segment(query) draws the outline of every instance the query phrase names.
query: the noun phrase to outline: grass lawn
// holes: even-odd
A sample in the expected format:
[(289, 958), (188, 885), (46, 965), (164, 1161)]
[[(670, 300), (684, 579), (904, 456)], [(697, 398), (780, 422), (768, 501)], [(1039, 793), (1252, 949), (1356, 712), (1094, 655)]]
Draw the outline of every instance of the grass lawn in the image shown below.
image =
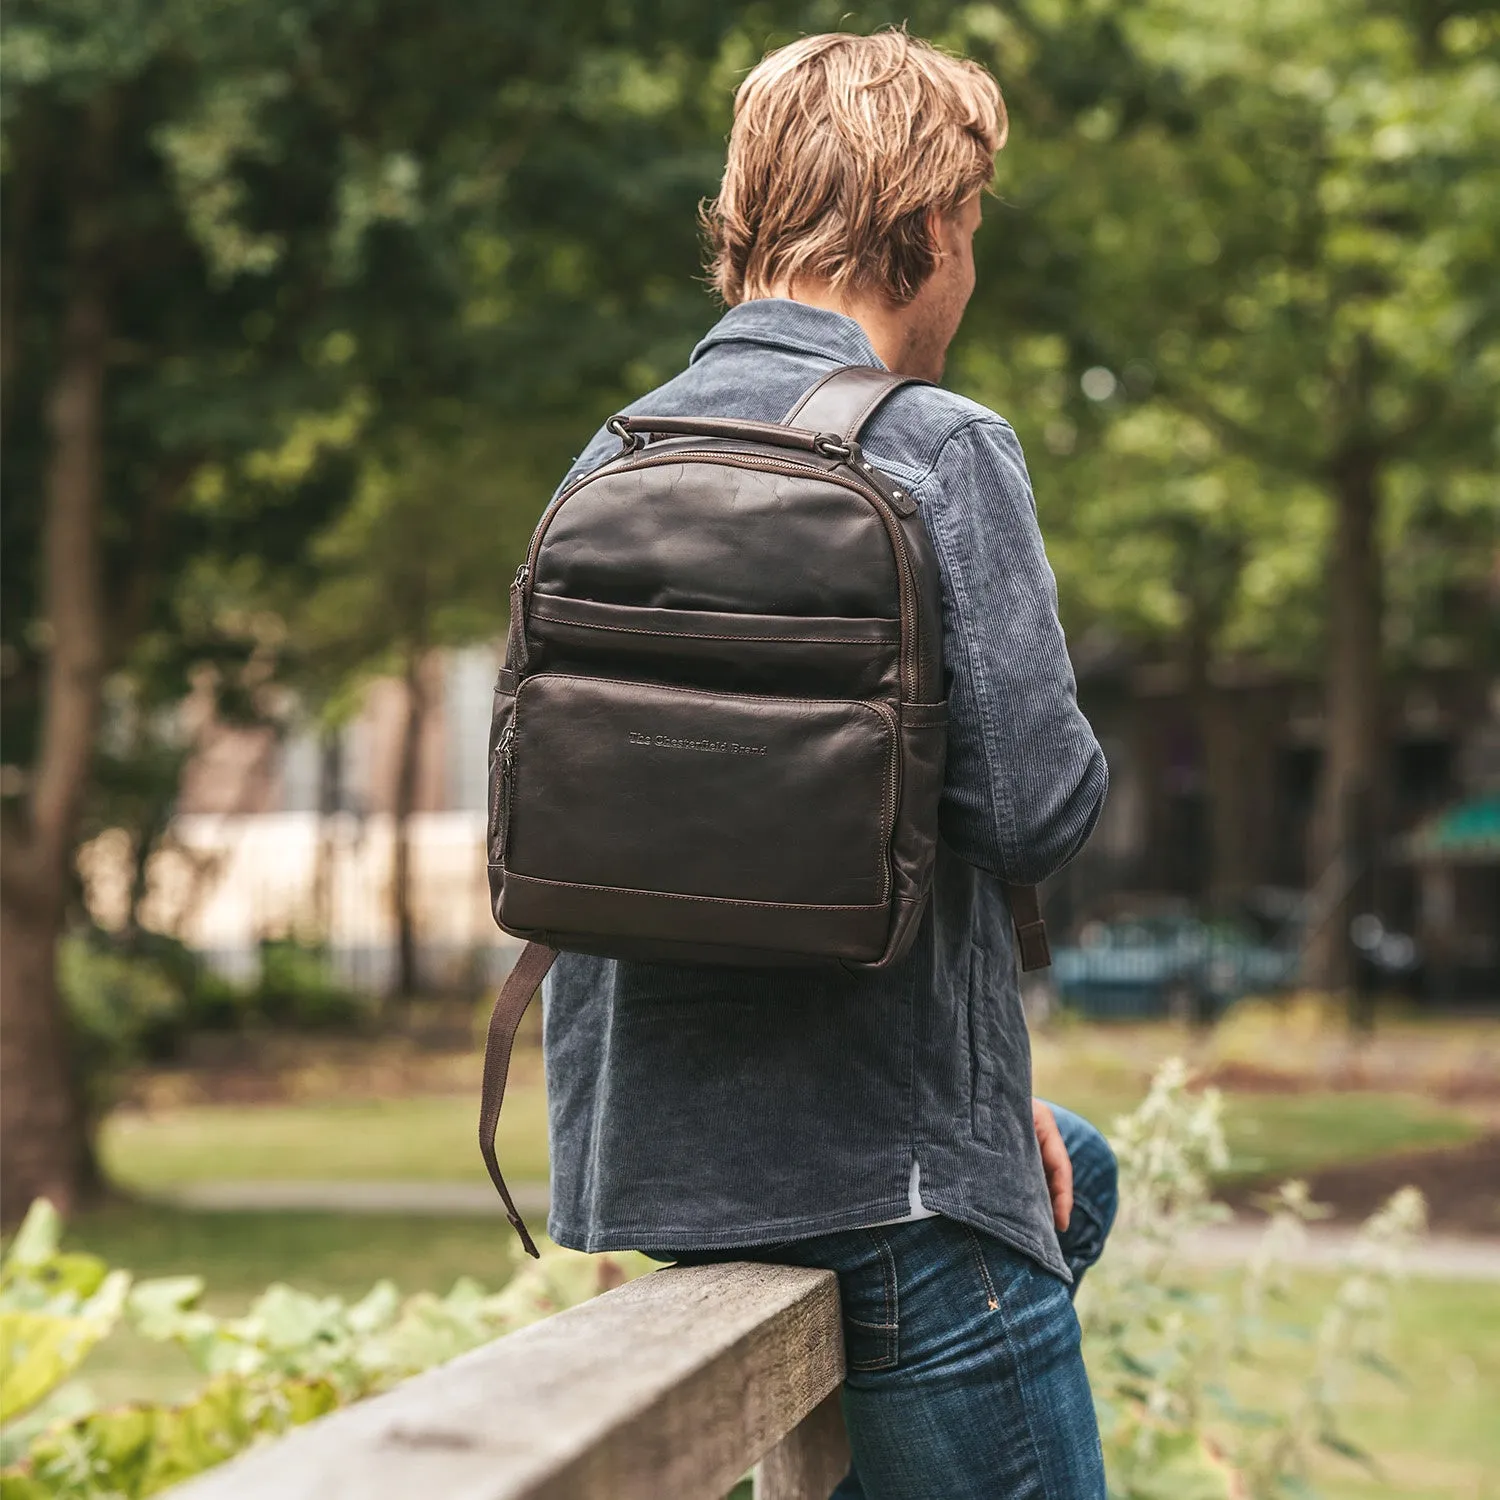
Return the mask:
[[(371, 1180), (488, 1181), (476, 1145), (478, 1096), (433, 1097), (241, 1106), (195, 1106), (148, 1115), (120, 1113), (106, 1123), (101, 1144), (106, 1171), (121, 1184), (141, 1190), (160, 1190), (180, 1184), (218, 1180)], [(499, 1157), (510, 1181), (547, 1179), (546, 1100), (540, 1082), (519, 1082), (508, 1088), (498, 1136)]]
[[(1500, 1424), (1494, 1416), (1500, 1405), (1500, 1284), (1413, 1280), (1397, 1290), (1390, 1353), (1405, 1382), (1401, 1387), (1374, 1373), (1360, 1378), (1342, 1408), (1345, 1434), (1377, 1458), (1381, 1472), (1378, 1478), (1331, 1454), (1319, 1463), (1314, 1477), (1321, 1500), (1500, 1500)], [(1304, 1275), (1294, 1281), (1290, 1322), (1315, 1320), (1320, 1300), (1333, 1286), (1327, 1278)], [(1248, 1380), (1244, 1394), (1275, 1400), (1273, 1372)]]
[(197, 1274), (214, 1294), (241, 1302), (277, 1279), (310, 1291), (358, 1294), (383, 1277), (391, 1277), (403, 1291), (446, 1290), (460, 1275), (471, 1275), (486, 1286), (497, 1287), (507, 1281), (521, 1259), (515, 1237), (504, 1218), (326, 1214), (315, 1212), (212, 1212), (129, 1204), (109, 1207), (79, 1218), (69, 1229), (69, 1247), (86, 1249), (141, 1276)]
[[(478, 1097), (427, 1097), (245, 1106), (193, 1106), (147, 1114), (121, 1112), (106, 1123), (102, 1144), (106, 1168), (117, 1181), (136, 1190), (162, 1191), (178, 1184), (219, 1180), (391, 1180), (486, 1181), (474, 1139)], [(1417, 1095), (1353, 1092), (1309, 1092), (1286, 1094), (1246, 1093), (1227, 1097), (1227, 1126), (1234, 1162), (1229, 1175), (1293, 1174), (1404, 1149), (1462, 1143), (1478, 1133), (1468, 1115)], [(1138, 1076), (1122, 1069), (1055, 1060), (1038, 1054), (1037, 1091), (1108, 1128), (1111, 1121), (1139, 1101), (1144, 1087)], [(512, 1181), (544, 1180), (547, 1174), (545, 1096), (535, 1071), (509, 1087), (499, 1134), (500, 1159)]]
[(1226, 1176), (1298, 1175), (1335, 1163), (1368, 1159), (1400, 1151), (1459, 1144), (1475, 1138), (1481, 1131), (1464, 1113), (1414, 1095), (1367, 1093), (1324, 1093), (1277, 1096), (1238, 1094), (1226, 1095), (1226, 1130), (1233, 1159)]
[[(215, 1310), (235, 1311), (271, 1280), (283, 1279), (309, 1289), (356, 1295), (385, 1275), (406, 1290), (445, 1290), (460, 1273), (498, 1286), (516, 1262), (503, 1220), (396, 1218), (307, 1214), (216, 1214), (123, 1206), (82, 1219), (72, 1229), (70, 1240), (144, 1276), (191, 1271), (205, 1276)], [(1345, 1409), (1348, 1434), (1381, 1458), (1383, 1477), (1375, 1480), (1331, 1455), (1319, 1468), (1318, 1491), (1329, 1500), (1500, 1500), (1500, 1424), (1492, 1420), (1500, 1394), (1500, 1285), (1414, 1280), (1398, 1291), (1392, 1353), (1407, 1382), (1401, 1389), (1372, 1374), (1360, 1379)], [(105, 1401), (170, 1398), (189, 1390), (198, 1378), (177, 1350), (118, 1335), (95, 1351), (84, 1374)], [(1288, 1322), (1311, 1323), (1333, 1283), (1321, 1275), (1296, 1278)], [(1243, 1395), (1274, 1396), (1277, 1371), (1249, 1375)]]

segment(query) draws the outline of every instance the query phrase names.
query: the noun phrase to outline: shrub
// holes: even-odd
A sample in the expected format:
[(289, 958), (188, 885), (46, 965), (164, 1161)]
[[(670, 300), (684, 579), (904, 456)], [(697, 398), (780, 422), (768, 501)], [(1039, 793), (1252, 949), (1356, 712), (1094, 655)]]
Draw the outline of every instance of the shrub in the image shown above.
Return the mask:
[(361, 1024), (370, 1018), (373, 1008), (368, 1001), (337, 983), (333, 978), (325, 949), (289, 939), (264, 940), (260, 946), (260, 977), (251, 995), (254, 1014), (268, 1023), (312, 1030), (347, 1029)]
[[(219, 1318), (198, 1307), (203, 1285), (195, 1276), (139, 1281), (91, 1256), (59, 1252), (59, 1218), (48, 1203), (35, 1204), (0, 1263), (0, 1420), (5, 1433), (0, 1455), (0, 1500), (138, 1500), (182, 1481), (251, 1445), (585, 1299), (650, 1267), (644, 1256), (593, 1257), (552, 1249), (494, 1294), (465, 1278), (442, 1298), (426, 1293), (402, 1299), (391, 1282), (381, 1282), (356, 1303), (273, 1284), (240, 1318)], [(93, 1346), (122, 1323), (146, 1338), (180, 1344), (206, 1379), (202, 1389), (189, 1401), (98, 1410), (90, 1392), (74, 1377)]]
[(178, 986), (185, 998), (184, 1035), (198, 1032), (234, 1030), (244, 1024), (252, 1009), (250, 996), (210, 968), (200, 953), (171, 935), (140, 929), (130, 939), (129, 952), (133, 957), (154, 965)]
[[(1288, 1266), (1318, 1211), (1301, 1183), (1289, 1183), (1267, 1202), (1269, 1222), (1237, 1291), (1209, 1290), (1185, 1251), (1192, 1234), (1228, 1216), (1209, 1196), (1208, 1181), (1227, 1161), (1218, 1091), (1191, 1092), (1182, 1062), (1164, 1064), (1140, 1108), (1119, 1121), (1112, 1139), (1120, 1162), (1121, 1209), (1107, 1251), (1079, 1298), (1113, 1500), (1261, 1500), (1314, 1493), (1309, 1478), (1312, 1459), (1321, 1448), (1373, 1470), (1376, 1465), (1343, 1432), (1338, 1415), (1356, 1375), (1369, 1371), (1395, 1376), (1380, 1354), (1391, 1292), (1406, 1248), (1423, 1226), (1424, 1204), (1415, 1189), (1402, 1189), (1362, 1227), (1340, 1283), (1314, 1329), (1268, 1314), (1286, 1295)], [(1240, 1393), (1256, 1372), (1275, 1370), (1275, 1403), (1245, 1404)]]
[(156, 960), (131, 955), (76, 935), (65, 938), (59, 952), (58, 983), (72, 1022), (79, 1064), (96, 1092), (107, 1072), (143, 1060), (163, 1061), (173, 1056), (187, 1026), (188, 998), (178, 978)]
[(373, 1002), (334, 981), (325, 950), (282, 938), (261, 943), (259, 977), (251, 987), (238, 987), (209, 968), (197, 954), (176, 939), (149, 932), (136, 933), (128, 947), (97, 929), (69, 935), (60, 947), (59, 983), (72, 1020), (79, 1065), (100, 1108), (106, 1104), (108, 1074), (133, 1064), (172, 1061), (194, 1033), (235, 1031), (260, 1024), (304, 1030), (347, 1030), (364, 1024), (373, 1013)]

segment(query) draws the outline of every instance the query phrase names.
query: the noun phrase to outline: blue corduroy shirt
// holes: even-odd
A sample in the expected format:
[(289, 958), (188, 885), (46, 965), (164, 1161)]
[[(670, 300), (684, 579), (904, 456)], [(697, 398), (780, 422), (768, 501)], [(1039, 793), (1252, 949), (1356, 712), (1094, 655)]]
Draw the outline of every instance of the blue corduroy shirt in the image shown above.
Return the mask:
[[(1004, 882), (1035, 883), (1059, 869), (1081, 848), (1097, 820), (1108, 785), (1104, 756), (1079, 708), (1022, 450), (1009, 424), (981, 405), (937, 387), (902, 388), (864, 429), (865, 452), (918, 500), (941, 567), (950, 726), (933, 903), (908, 956), (893, 969), (865, 975), (649, 965), (562, 954), (543, 992), (552, 1171), (550, 1235), (578, 1249), (703, 1250), (783, 1242), (905, 1216), (914, 1160), (924, 1207), (997, 1236), (1066, 1279), (1031, 1119), (1031, 1061)], [(838, 365), (882, 363), (853, 319), (785, 299), (765, 299), (732, 308), (696, 347), (686, 370), (629, 407), (630, 412), (780, 420), (813, 382)], [(564, 484), (614, 455), (619, 442), (601, 429), (575, 463)]]

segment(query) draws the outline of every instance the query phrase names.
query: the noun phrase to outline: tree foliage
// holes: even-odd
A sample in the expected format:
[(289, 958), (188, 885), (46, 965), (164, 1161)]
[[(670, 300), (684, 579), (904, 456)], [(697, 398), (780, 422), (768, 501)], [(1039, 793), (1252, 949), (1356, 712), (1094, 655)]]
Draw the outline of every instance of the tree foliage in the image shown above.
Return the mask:
[[(20, 0), (9, 12), (4, 57), (4, 586), (0, 609), (4, 679), (4, 1001), (7, 1032), (5, 1213), (42, 1191), (71, 1203), (94, 1179), (56, 993), (55, 950), (75, 883), (73, 856), (96, 792), (96, 743), (112, 733), (141, 847), (169, 812), (173, 749), (148, 729), (196, 683), (239, 714), (272, 715), (285, 696), (268, 693), (287, 659), (288, 613), (272, 607), (353, 563), (350, 545), (375, 492), (423, 463), (438, 506), (463, 475), (432, 462), (455, 431), (526, 449), (549, 430), (537, 415), (573, 411), (657, 348), (692, 295), (693, 209), (713, 153), (703, 114), (726, 20), (714, 7), (660, 0), (621, 9), (431, 6), (376, 0), (331, 9), (301, 0), (105, 5), (99, 0)], [(466, 556), (496, 558), (511, 516), (533, 511), (539, 497), (495, 477), (466, 496)]]
[[(1313, 6), (1273, 3), (1230, 14), (1201, 0), (1141, 0), (1104, 12), (1062, 3), (971, 9), (961, 23), (970, 44), (1008, 80), (1018, 122), (962, 357), (963, 377), (1030, 428), (1047, 528), (1072, 623), (1143, 643), (1184, 663), (1207, 718), (1212, 665), (1233, 656), (1326, 676), (1326, 753), (1309, 867), (1313, 879), (1342, 859), (1351, 797), (1382, 805), (1388, 769), (1384, 684), (1392, 669), (1482, 663), (1493, 642), (1489, 573), (1500, 528), (1500, 298), (1492, 262), (1500, 234), (1500, 21), (1492, 7), (1328, 1)], [(1340, 979), (1341, 940), (1322, 952), (1323, 981)]]
[[(1191, 603), (1175, 585), (1194, 549), (1238, 538), (1245, 564), (1224, 603), (1226, 644), (1306, 665), (1322, 634), (1320, 577), (1332, 495), (1354, 458), (1382, 466), (1386, 515), (1380, 544), (1423, 553), (1422, 574), (1395, 580), (1397, 650), (1453, 653), (1465, 622), (1441, 612), (1485, 573), (1495, 519), (1496, 410), (1500, 408), (1500, 300), (1492, 270), (1500, 229), (1500, 38), (1491, 8), (1271, 4), (1234, 18), (1209, 4), (1148, 1), (1090, 22), (1074, 6), (996, 7), (965, 13), (970, 44), (1010, 85), (1017, 130), (1001, 164), (1000, 202), (981, 241), (981, 285), (959, 358), (963, 377), (1026, 423), (1073, 618), (1160, 639), (1184, 624)], [(1086, 35), (1071, 66), (1072, 110), (1063, 115), (1055, 74), (1081, 23)]]
[(1500, 313), (1500, 20), (1480, 0), (1286, 0), (1231, 10), (1204, 0), (1030, 0), (907, 8), (774, 0), (735, 12), (705, 0), (563, 0), (549, 7), (366, 0), (331, 8), (304, 0), (14, 0), (0, 64), (6, 214), (0, 228), (4, 547), (0, 554), (6, 1024), (10, 1031), (6, 1212), (44, 1190), (69, 1198), (91, 1175), (56, 1005), (54, 963), (83, 833), (128, 823), (139, 858), (169, 821), (177, 775), (193, 744), (169, 714), (193, 686), (225, 716), (281, 723), (290, 706), (329, 715), (368, 674), (497, 625), (511, 558), (557, 472), (609, 407), (671, 374), (714, 312), (698, 277), (696, 204), (715, 187), (734, 83), (765, 49), (806, 31), (899, 22), (986, 61), (1002, 80), (1015, 126), (979, 252), (980, 287), (953, 362), (954, 383), (1011, 416), (1030, 452), (1067, 621), (1076, 639), (1123, 639), (1185, 665), (1211, 737), (1215, 670), (1236, 656), (1328, 675), (1328, 753), (1312, 872), (1334, 858), (1349, 793), (1381, 789), (1383, 681), (1393, 667), (1473, 663), (1496, 646), (1492, 607)]

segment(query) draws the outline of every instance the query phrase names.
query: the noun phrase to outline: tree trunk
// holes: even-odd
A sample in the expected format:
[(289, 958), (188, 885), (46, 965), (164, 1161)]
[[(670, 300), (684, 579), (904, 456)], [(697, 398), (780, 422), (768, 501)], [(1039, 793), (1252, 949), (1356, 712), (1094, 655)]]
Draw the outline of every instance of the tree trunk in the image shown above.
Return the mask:
[(101, 712), (104, 656), (99, 539), (103, 478), (103, 417), (107, 324), (103, 275), (102, 188), (112, 126), (109, 103), (101, 100), (90, 112), (72, 200), (67, 300), (56, 376), (48, 406), (51, 451), (46, 479), (42, 603), (48, 641), (42, 720), (24, 808), (8, 827), (0, 860), (0, 1026), (4, 1039), (0, 1079), (0, 1215), (9, 1222), (23, 1212), (33, 1197), (47, 1195), (65, 1214), (97, 1190), (100, 1183), (92, 1155), (85, 1098), (74, 1070), (67, 1020), (57, 991), (55, 959), (69, 896), (78, 825)]
[(333, 833), (333, 820), (339, 812), (342, 799), (342, 742), (338, 731), (325, 728), (319, 733), (318, 825), (314, 867), (312, 900), (314, 928), (320, 943), (330, 943), (333, 927), (333, 869), (336, 856)]
[(1249, 883), (1245, 759), (1243, 739), (1236, 724), (1231, 696), (1210, 682), (1205, 682), (1197, 708), (1198, 730), (1204, 754), (1208, 820), (1209, 864), (1208, 903), (1214, 912), (1228, 912), (1244, 899)]
[(89, 1140), (86, 1104), (73, 1067), (67, 1024), (57, 992), (55, 962), (60, 915), (33, 902), (7, 895), (0, 903), (0, 1083), (0, 1221), (13, 1225), (36, 1197), (47, 1197), (65, 1215), (97, 1195), (100, 1183)]
[(174, 771), (171, 786), (159, 787), (148, 795), (144, 812), (132, 835), (132, 866), (128, 916), (125, 937), (127, 945), (133, 948), (139, 943), (143, 927), (142, 914), (151, 893), (151, 864), (171, 824), (176, 805), (176, 791), (185, 757), (174, 758)]
[(407, 653), (405, 674), (406, 706), (394, 805), (394, 848), (392, 898), (398, 950), (397, 994), (404, 998), (418, 993), (419, 983), (415, 927), (411, 896), (410, 818), (416, 803), (420, 753), (427, 708), (423, 678), (423, 653), (415, 646)]
[(1347, 989), (1353, 973), (1349, 929), (1353, 914), (1351, 889), (1359, 874), (1349, 848), (1351, 809), (1367, 808), (1369, 855), (1378, 851), (1381, 835), (1383, 745), (1381, 711), (1382, 583), (1378, 541), (1380, 472), (1377, 456), (1366, 448), (1350, 452), (1334, 470), (1336, 523), (1332, 546), (1325, 745), (1321, 777), (1311, 830), (1309, 877), (1314, 890), (1325, 880), (1328, 899), (1318, 914), (1324, 918), (1309, 940), (1305, 978), (1316, 987), (1331, 991)]
[(1213, 682), (1213, 666), (1226, 610), (1236, 589), (1242, 565), (1239, 544), (1195, 536), (1182, 552), (1193, 561), (1191, 571), (1180, 580), (1179, 590), (1188, 605), (1183, 647), (1187, 694), (1201, 757), (1206, 849), (1201, 892), (1212, 912), (1224, 911), (1243, 895), (1247, 882), (1246, 814), (1244, 796), (1243, 752), (1229, 696)]

